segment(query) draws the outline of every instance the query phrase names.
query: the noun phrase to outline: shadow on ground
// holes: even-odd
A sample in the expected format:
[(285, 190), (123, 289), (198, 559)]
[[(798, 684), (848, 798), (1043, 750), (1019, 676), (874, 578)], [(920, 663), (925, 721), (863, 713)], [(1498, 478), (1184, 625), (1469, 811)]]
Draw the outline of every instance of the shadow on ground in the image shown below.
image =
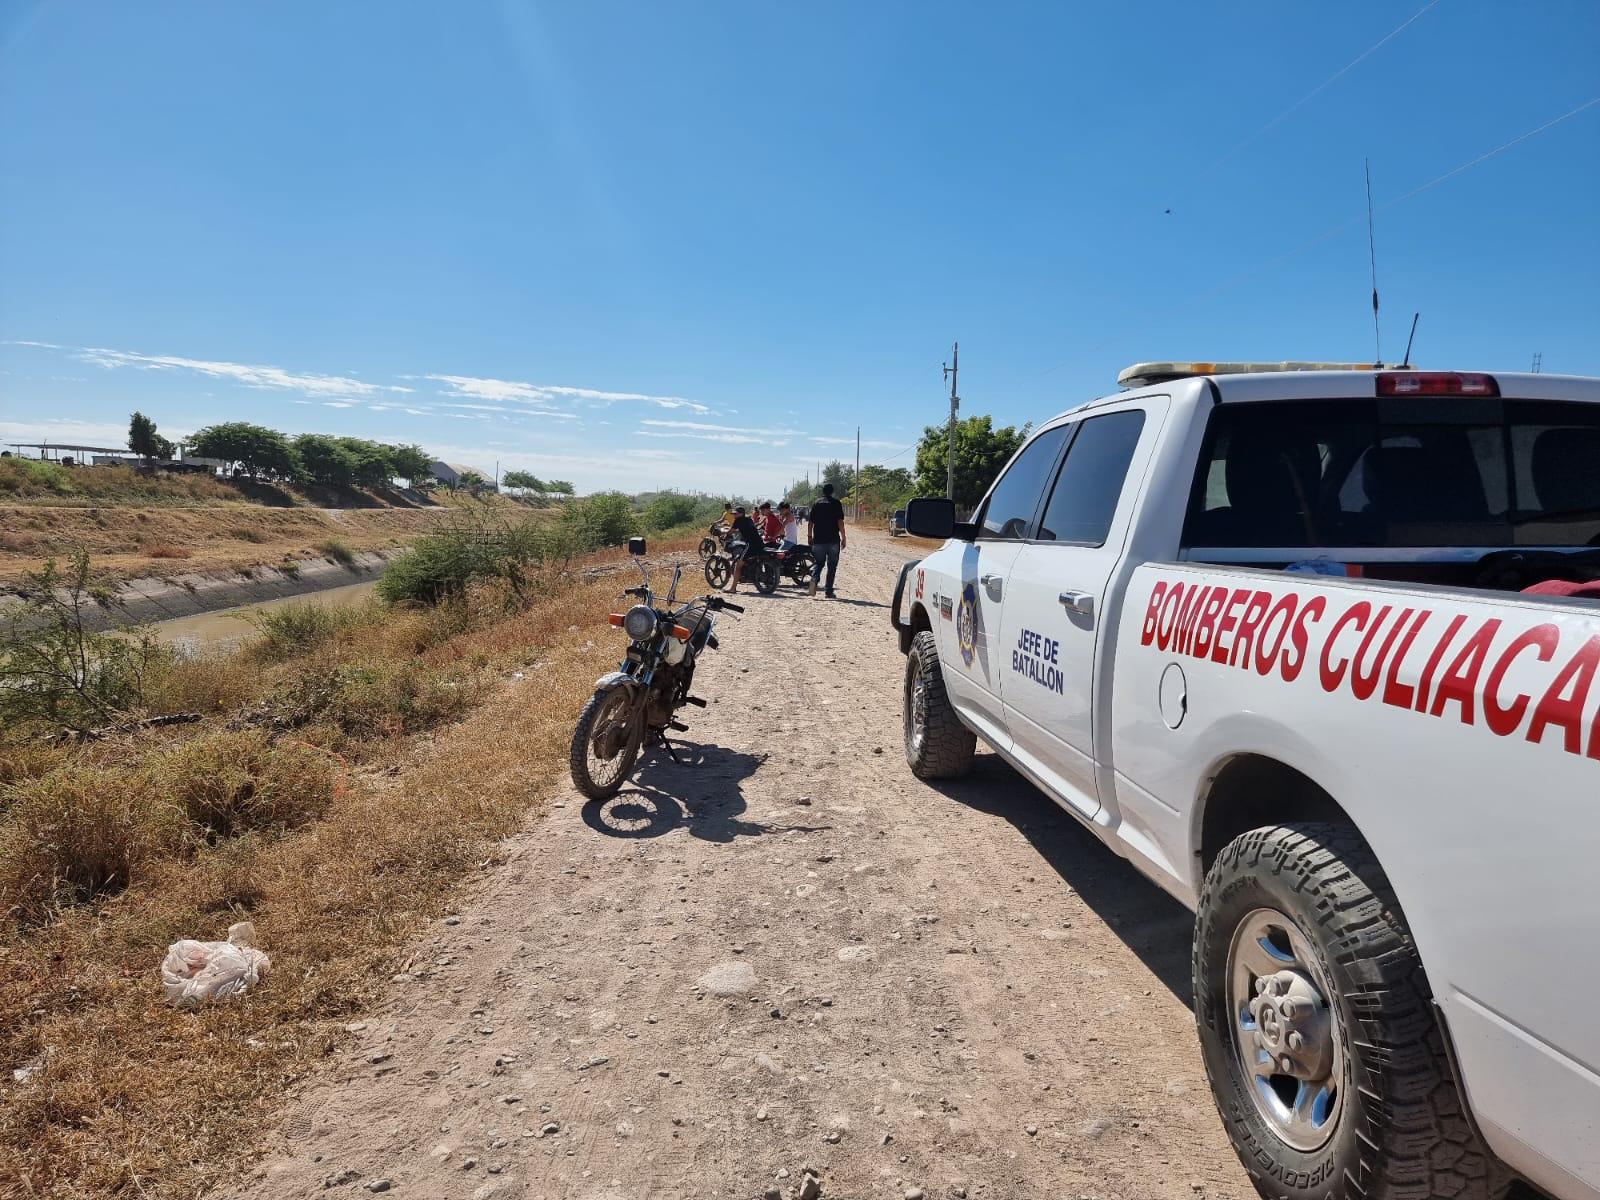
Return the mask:
[(629, 784), (607, 801), (589, 801), (581, 812), (584, 822), (597, 832), (618, 838), (654, 838), (684, 827), (692, 837), (725, 844), (737, 838), (796, 831), (818, 832), (827, 826), (776, 825), (740, 819), (748, 807), (741, 785), (766, 761), (767, 755), (753, 755), (716, 746), (674, 742), (677, 762), (658, 747), (649, 749)]
[(1190, 963), (1193, 916), (1188, 910), (1109, 849), (996, 754), (979, 753), (968, 777), (930, 782), (936, 790), (971, 809), (1006, 820), (1021, 832), (1045, 861), (1180, 1000), (1193, 1009)]

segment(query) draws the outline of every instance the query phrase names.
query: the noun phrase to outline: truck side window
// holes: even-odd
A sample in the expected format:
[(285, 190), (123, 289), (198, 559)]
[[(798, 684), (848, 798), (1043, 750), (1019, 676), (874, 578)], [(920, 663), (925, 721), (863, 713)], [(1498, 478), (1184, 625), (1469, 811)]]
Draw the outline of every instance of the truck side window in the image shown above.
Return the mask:
[(999, 478), (983, 508), (979, 523), (979, 538), (987, 540), (1005, 540), (1026, 539), (1033, 537), (1034, 519), (1053, 467), (1070, 426), (1057, 426), (1040, 434), (1029, 443)]
[(1058, 474), (1036, 538), (1092, 546), (1104, 545), (1146, 417), (1142, 411), (1132, 410), (1084, 419)]

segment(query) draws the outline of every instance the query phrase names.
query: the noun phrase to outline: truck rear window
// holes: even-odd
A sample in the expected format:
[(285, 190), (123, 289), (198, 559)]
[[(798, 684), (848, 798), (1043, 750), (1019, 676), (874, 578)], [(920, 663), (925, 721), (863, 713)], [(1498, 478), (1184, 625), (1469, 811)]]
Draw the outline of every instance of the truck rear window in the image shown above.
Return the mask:
[(1185, 549), (1265, 548), (1585, 546), (1600, 543), (1600, 405), (1490, 398), (1396, 399), (1222, 404), (1213, 409), (1192, 492), (1183, 538)]

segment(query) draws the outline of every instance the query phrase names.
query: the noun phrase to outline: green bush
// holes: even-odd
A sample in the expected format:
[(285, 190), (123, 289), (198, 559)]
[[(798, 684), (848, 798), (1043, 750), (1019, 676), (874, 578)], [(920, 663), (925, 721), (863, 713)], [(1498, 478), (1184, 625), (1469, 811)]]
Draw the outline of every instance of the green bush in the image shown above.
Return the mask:
[(603, 492), (570, 501), (563, 508), (558, 522), (570, 538), (575, 552), (584, 552), (622, 544), (639, 530), (640, 518), (636, 515), (628, 498), (620, 492)]
[(92, 578), (87, 553), (79, 549), (64, 571), (51, 559), (39, 571), (25, 575), (21, 590), (24, 602), (11, 608), (0, 628), (0, 726), (34, 724), (81, 733), (116, 721), (140, 704), (148, 677), (171, 656), (149, 635), (125, 636), (93, 631), (89, 627), (93, 610), (110, 603), (109, 591)]
[(591, 546), (581, 544), (574, 529), (563, 522), (550, 522), (534, 518), (513, 519), (496, 509), (466, 507), (454, 513), (446, 525), (419, 539), (408, 552), (391, 562), (378, 582), (377, 593), (387, 603), (413, 602), (431, 604), (464, 594), (468, 585), (476, 580), (499, 579), (506, 584), (511, 600), (525, 600), (541, 570)]
[(328, 538), (318, 543), (315, 548), (331, 559), (348, 567), (354, 564), (356, 557), (355, 551), (346, 543), (336, 538)]
[[(644, 528), (651, 532), (660, 532), (696, 523), (702, 506), (701, 502), (695, 497), (667, 490), (655, 496), (640, 514)], [(707, 524), (716, 515), (707, 518)]]
[(271, 661), (280, 661), (303, 656), (337, 636), (342, 631), (364, 621), (366, 616), (359, 607), (335, 607), (310, 601), (300, 601), (269, 609), (256, 609), (248, 617), (261, 636), (251, 649), (258, 657)]

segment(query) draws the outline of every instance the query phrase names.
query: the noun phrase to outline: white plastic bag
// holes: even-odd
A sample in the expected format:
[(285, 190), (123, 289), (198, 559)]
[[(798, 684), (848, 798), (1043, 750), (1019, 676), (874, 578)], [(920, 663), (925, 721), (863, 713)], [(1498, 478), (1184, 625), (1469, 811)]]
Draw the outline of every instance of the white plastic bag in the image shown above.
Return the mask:
[(203, 942), (185, 939), (170, 945), (161, 967), (165, 996), (168, 1002), (181, 1007), (195, 1007), (204, 1002), (241, 994), (258, 983), (270, 970), (270, 957), (253, 947), (255, 932), (252, 924), (247, 921), (231, 925), (226, 942)]

